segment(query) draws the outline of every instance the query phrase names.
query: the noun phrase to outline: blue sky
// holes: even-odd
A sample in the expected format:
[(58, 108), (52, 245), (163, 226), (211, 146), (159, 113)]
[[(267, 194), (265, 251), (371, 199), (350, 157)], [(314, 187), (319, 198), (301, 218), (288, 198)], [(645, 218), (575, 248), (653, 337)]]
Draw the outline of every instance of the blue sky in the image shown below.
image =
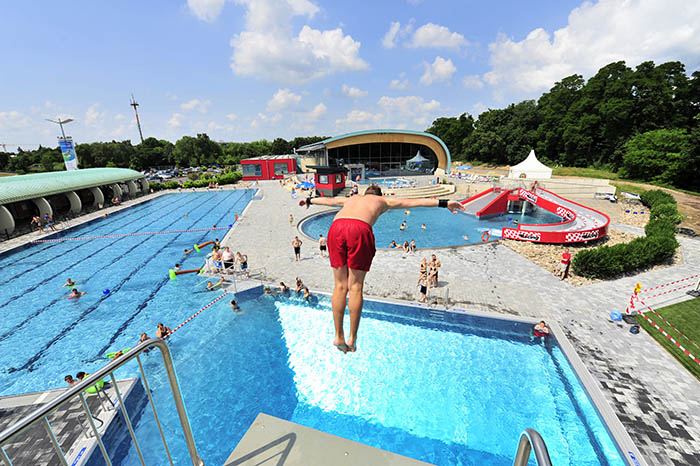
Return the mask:
[(367, 128), (426, 129), (436, 117), (479, 113), (488, 108), (500, 108), (527, 98), (536, 98), (560, 78), (576, 73), (589, 77), (609, 61), (624, 60), (632, 67), (643, 61), (682, 60), (690, 73), (700, 67), (700, 3), (683, 0), (602, 0), (595, 2), (565, 1), (491, 1), (400, 0), (335, 2), (316, 0), (161, 0), (106, 2), (83, 1), (47, 1), (6, 3), (0, 22), (1, 59), (0, 140), (12, 152), (18, 143), (29, 150), (38, 144), (55, 145), (58, 128), (43, 119), (73, 117), (76, 121), (65, 127), (77, 142), (139, 139), (129, 101), (132, 91), (139, 102), (144, 135), (173, 140), (204, 131), (217, 141), (245, 141), (309, 135), (334, 135)]

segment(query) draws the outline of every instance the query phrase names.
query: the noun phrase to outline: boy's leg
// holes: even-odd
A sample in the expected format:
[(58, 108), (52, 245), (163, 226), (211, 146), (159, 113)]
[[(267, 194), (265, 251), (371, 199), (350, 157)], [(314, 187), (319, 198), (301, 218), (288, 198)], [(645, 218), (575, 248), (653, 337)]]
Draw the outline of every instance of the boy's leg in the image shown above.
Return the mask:
[(348, 307), (350, 315), (350, 334), (347, 340), (350, 351), (355, 351), (357, 336), (363, 305), (363, 288), (366, 271), (353, 269), (349, 269), (348, 287), (349, 291), (349, 296)]
[[(338, 346), (345, 345), (345, 340), (343, 326), (343, 319), (345, 311), (348, 288), (348, 265), (341, 267), (333, 268), (335, 284), (332, 299), (332, 309), (335, 331), (334, 345)], [(346, 347), (344, 351), (348, 351)]]

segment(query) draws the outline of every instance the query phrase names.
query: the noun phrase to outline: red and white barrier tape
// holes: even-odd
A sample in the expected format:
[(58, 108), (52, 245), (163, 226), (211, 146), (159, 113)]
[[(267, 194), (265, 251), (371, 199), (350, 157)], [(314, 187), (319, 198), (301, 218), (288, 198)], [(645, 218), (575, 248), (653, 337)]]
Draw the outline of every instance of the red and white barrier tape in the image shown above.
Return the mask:
[(194, 229), (176, 230), (152, 232), (142, 232), (122, 234), (103, 235), (97, 236), (74, 237), (51, 239), (40, 239), (31, 241), (31, 243), (40, 243), (55, 242), (72, 241), (94, 239), (117, 238), (121, 237), (149, 235), (168, 234), (191, 232), (205, 231), (229, 229), (227, 225), (226, 227), (220, 227), (202, 228)]
[(224, 292), (224, 293), (202, 308), (186, 320), (179, 325), (173, 330), (164, 338), (166, 338), (173, 334), (174, 333), (197, 316), (203, 311), (221, 299), (228, 294), (228, 292)]
[(650, 296), (646, 296), (645, 299), (649, 299), (660, 296), (677, 291), (686, 288), (696, 285), (693, 283), (690, 284), (686, 285), (659, 293)]
[[(655, 323), (648, 317), (643, 313), (639, 314), (644, 318), (655, 328), (659, 331), (694, 361), (700, 365), (700, 360), (691, 353), (686, 349), (665, 331)], [(649, 309), (651, 309), (648, 305)]]
[(674, 326), (674, 325), (669, 322), (662, 316), (658, 313), (650, 306), (644, 302), (645, 301), (640, 300), (640, 303), (644, 305), (665, 323), (672, 328), (689, 342), (694, 345), (694, 346), (700, 350), (700, 346), (688, 337), (681, 331)]
[(639, 294), (641, 294), (661, 288), (679, 283), (685, 281), (696, 278), (700, 277), (700, 274), (698, 274), (678, 280), (674, 281), (661, 285), (655, 287), (651, 287), (640, 291)]

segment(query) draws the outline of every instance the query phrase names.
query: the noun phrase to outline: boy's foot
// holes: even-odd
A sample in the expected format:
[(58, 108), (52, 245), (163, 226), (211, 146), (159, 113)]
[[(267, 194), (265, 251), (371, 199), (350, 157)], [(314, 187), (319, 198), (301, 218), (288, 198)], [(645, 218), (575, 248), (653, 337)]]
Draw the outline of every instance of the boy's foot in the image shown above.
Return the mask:
[(344, 340), (336, 338), (334, 341), (334, 345), (338, 350), (343, 352), (344, 354), (348, 352), (349, 348), (347, 344), (346, 344)]
[(356, 342), (351, 340), (352, 339), (348, 339), (347, 342), (348, 351), (351, 352), (356, 352)]

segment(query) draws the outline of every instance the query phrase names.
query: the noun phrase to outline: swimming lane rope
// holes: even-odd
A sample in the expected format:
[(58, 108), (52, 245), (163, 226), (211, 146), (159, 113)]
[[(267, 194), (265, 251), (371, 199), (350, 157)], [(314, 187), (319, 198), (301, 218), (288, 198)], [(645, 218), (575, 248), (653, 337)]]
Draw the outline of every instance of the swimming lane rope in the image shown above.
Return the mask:
[(117, 238), (131, 236), (156, 235), (163, 234), (171, 234), (189, 232), (209, 231), (216, 230), (226, 230), (230, 228), (229, 226), (220, 227), (202, 228), (195, 229), (175, 230), (151, 232), (143, 232), (120, 234), (116, 234), (95, 236), (73, 237), (50, 239), (40, 239), (31, 241), (31, 243), (42, 243), (55, 242), (72, 241), (96, 239)]
[(224, 293), (209, 303), (179, 325), (171, 332), (164, 338), (166, 338), (174, 333), (197, 316), (203, 311), (221, 299), (229, 293), (226, 290)]

